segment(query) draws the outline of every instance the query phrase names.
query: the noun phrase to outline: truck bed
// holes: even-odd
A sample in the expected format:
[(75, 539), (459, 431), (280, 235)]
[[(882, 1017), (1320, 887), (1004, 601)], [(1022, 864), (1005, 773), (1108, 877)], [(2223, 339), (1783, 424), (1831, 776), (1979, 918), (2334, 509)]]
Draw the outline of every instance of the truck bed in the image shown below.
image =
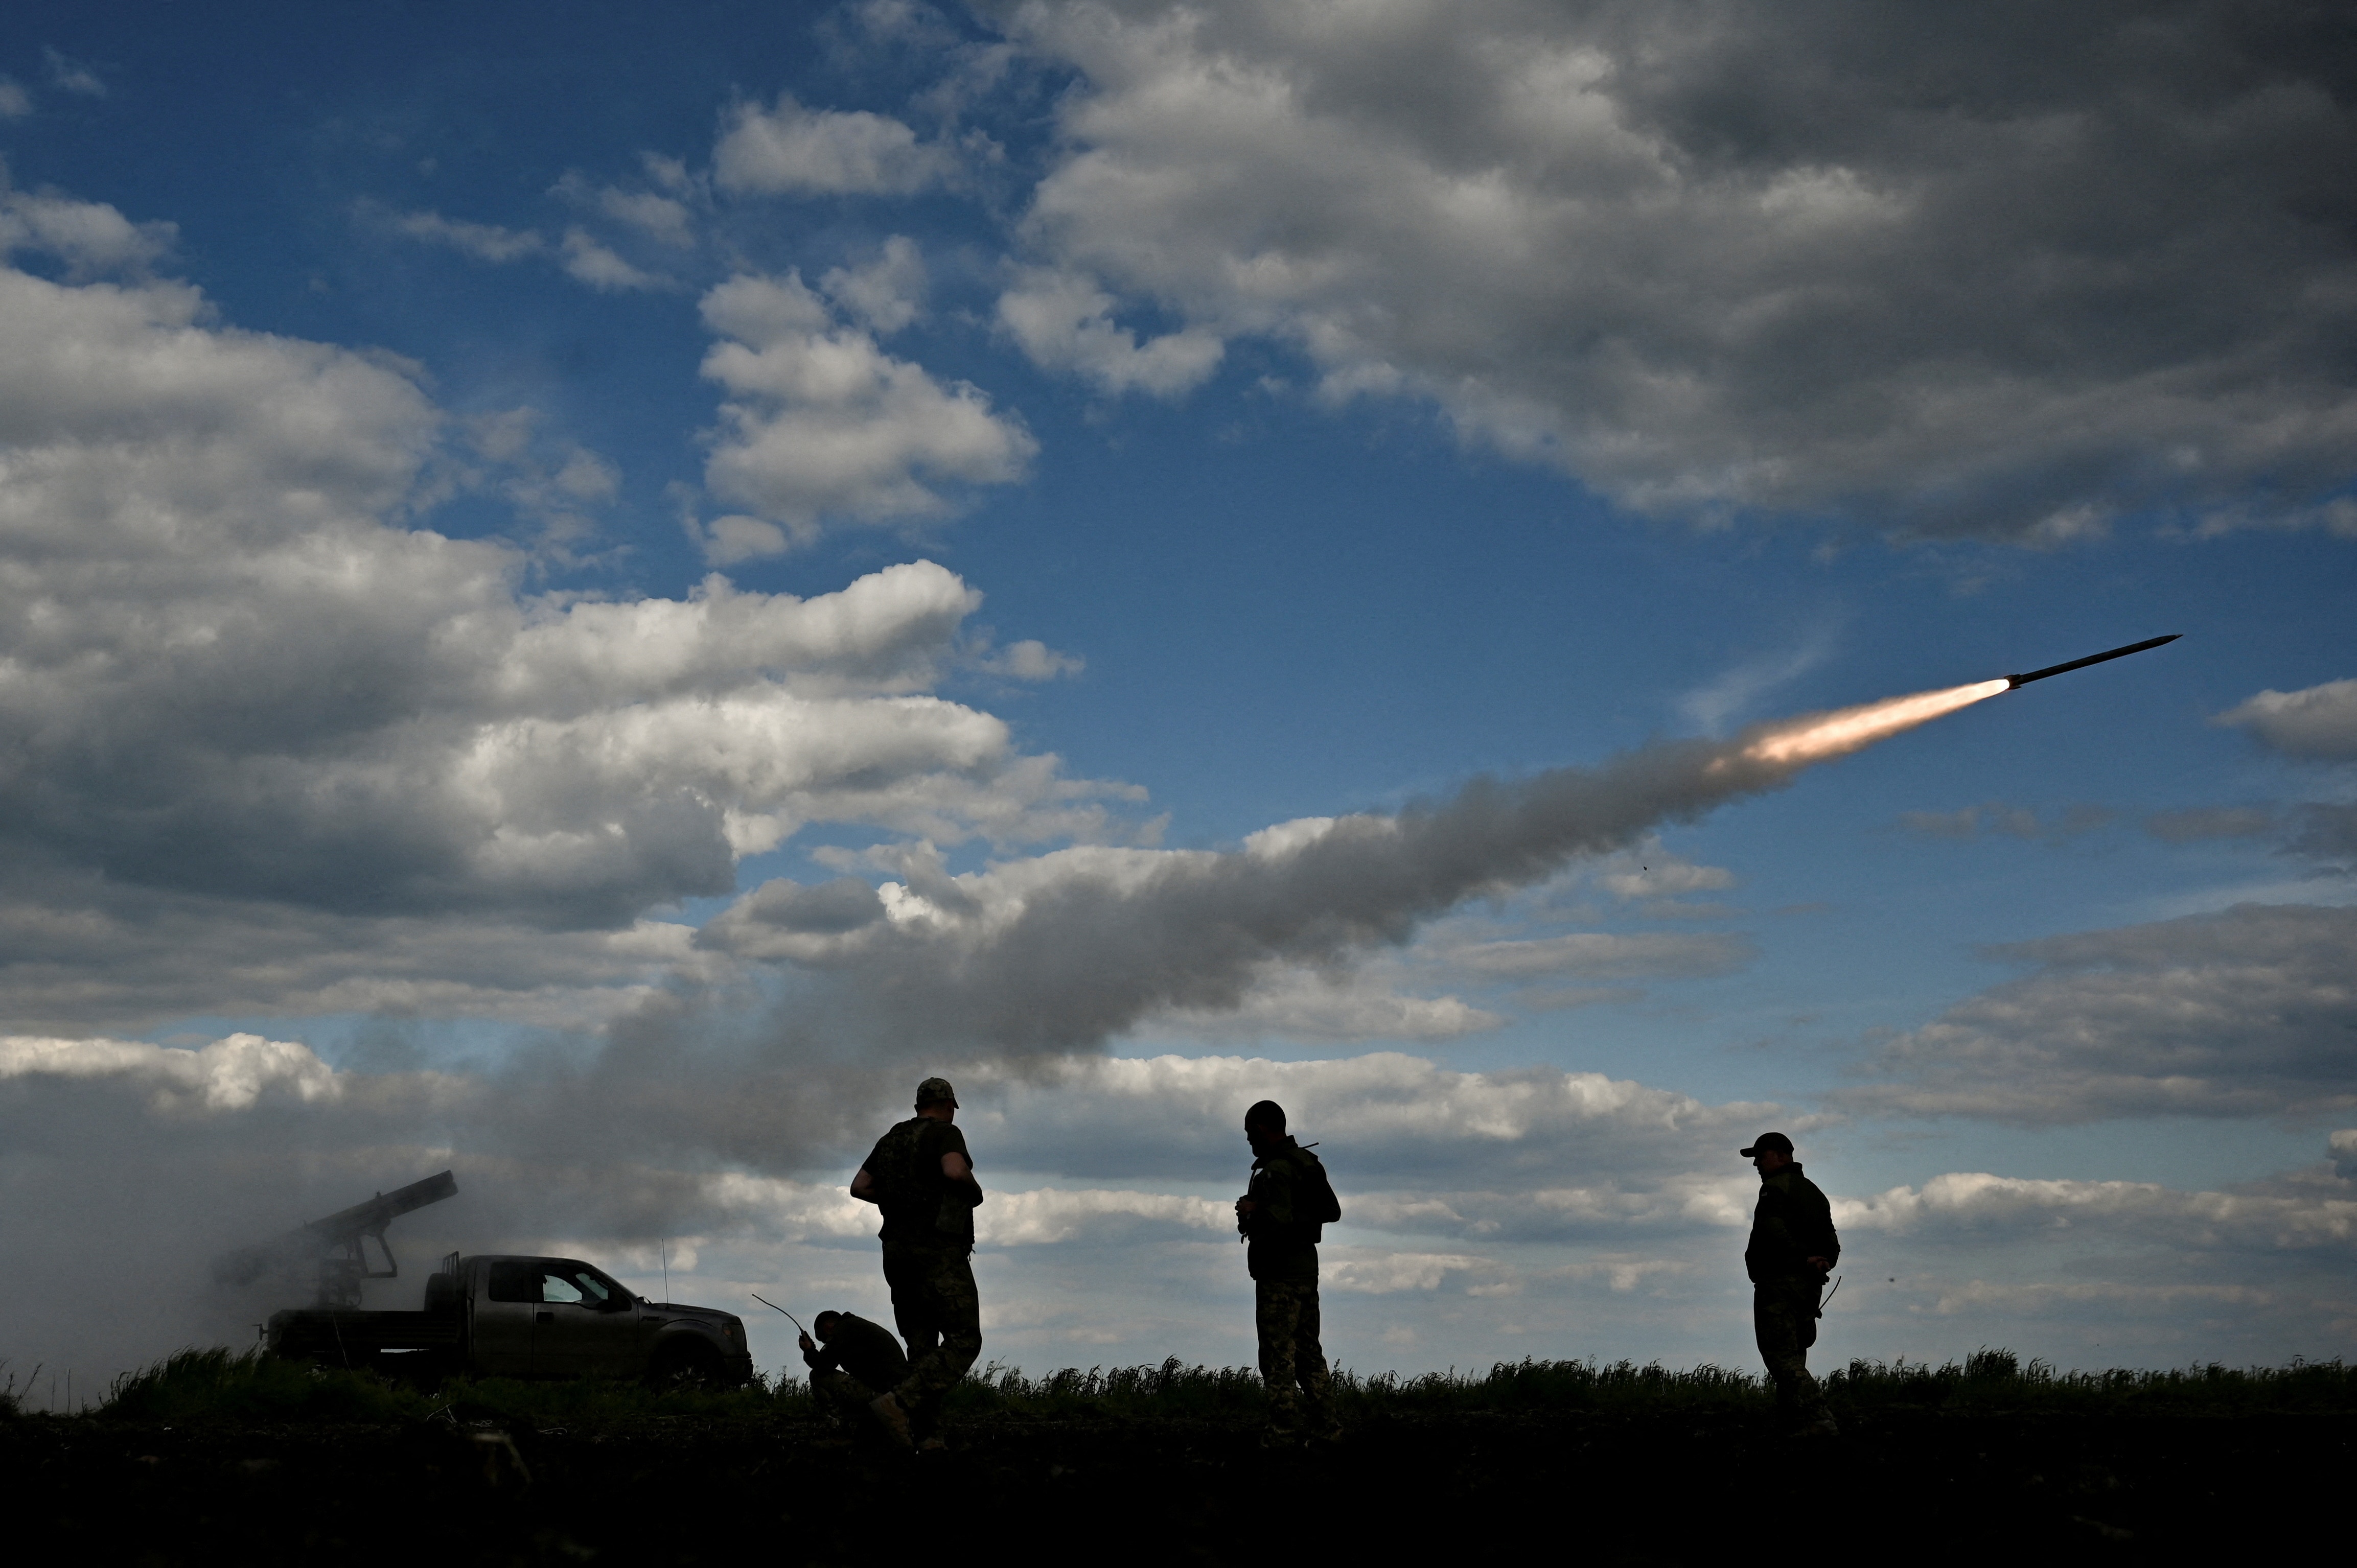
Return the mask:
[(276, 1356), (357, 1367), (374, 1362), (390, 1352), (397, 1357), (418, 1352), (457, 1354), (462, 1347), (463, 1322), (457, 1312), (391, 1311), (317, 1308), (282, 1311), (273, 1316), (267, 1326), (269, 1348)]

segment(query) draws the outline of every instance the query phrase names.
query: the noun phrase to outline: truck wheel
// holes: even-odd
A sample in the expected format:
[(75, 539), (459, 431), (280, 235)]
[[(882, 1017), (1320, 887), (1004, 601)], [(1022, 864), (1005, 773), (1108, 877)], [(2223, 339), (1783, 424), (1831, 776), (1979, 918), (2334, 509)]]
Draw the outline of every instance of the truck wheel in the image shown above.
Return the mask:
[(647, 1380), (658, 1390), (693, 1389), (718, 1391), (726, 1385), (725, 1362), (718, 1350), (698, 1339), (681, 1339), (658, 1348), (650, 1365)]

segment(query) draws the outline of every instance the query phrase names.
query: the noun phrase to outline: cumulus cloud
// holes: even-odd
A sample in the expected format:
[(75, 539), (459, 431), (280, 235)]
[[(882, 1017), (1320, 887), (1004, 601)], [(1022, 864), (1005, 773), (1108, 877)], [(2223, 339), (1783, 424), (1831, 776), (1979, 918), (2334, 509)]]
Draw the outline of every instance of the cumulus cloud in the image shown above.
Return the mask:
[[(853, 822), (942, 843), (1102, 831), (1103, 789), (1061, 778), (1053, 759), (1019, 756), (1000, 719), (925, 692), (961, 656), (960, 630), (979, 596), (937, 564), (904, 563), (811, 599), (741, 593), (716, 575), (683, 599), (522, 596), (515, 550), (400, 525), (453, 426), (397, 367), (346, 351), (213, 324), (198, 292), (168, 282), (80, 285), (0, 269), (0, 566), (12, 585), (0, 622), (0, 851), (23, 1017), (149, 1018), (205, 995), (257, 998), (269, 965), (234, 953), (227, 930), (270, 931), (287, 999), (364, 995), (372, 972), (386, 1001), (503, 990), (452, 936), (418, 926), (372, 944), (367, 921), (482, 920), (486, 931), (554, 929), (630, 931), (655, 904), (732, 890), (736, 858), (771, 848), (811, 821)], [(531, 465), (506, 448), (535, 438), (508, 416), (462, 426), (470, 449), (500, 461), (549, 516), (611, 495), (614, 470), (578, 447)], [(694, 967), (708, 964), (655, 931), (636, 954), (557, 942), (545, 963), (520, 962), (515, 996), (571, 972), (600, 984), (643, 984), (656, 946)], [(109, 209), (59, 215), (40, 199), (7, 209), (52, 242), (134, 257), (141, 232)], [(192, 945), (225, 967), (171, 961), (156, 935), (205, 933), (208, 906), (223, 932)], [(101, 980), (110, 943), (154, 961)], [(836, 432), (859, 439), (856, 412), (841, 410)], [(447, 986), (429, 970), (458, 959)]]
[(957, 169), (954, 155), (944, 147), (920, 143), (913, 130), (898, 119), (864, 111), (848, 112), (807, 109), (785, 95), (769, 111), (749, 103), (735, 109), (714, 151), (715, 182), (725, 191), (766, 195), (909, 195), (950, 178)]
[(1859, 1199), (1843, 1199), (1835, 1203), (1835, 1222), (1846, 1234), (1985, 1230), (2013, 1231), (2034, 1228), (2099, 1229), (2109, 1240), (2141, 1239), (2204, 1251), (2325, 1250), (2346, 1254), (2357, 1238), (2357, 1192), (2328, 1190), (2294, 1193), (2187, 1191), (2153, 1183), (2016, 1178), (1980, 1173), (1953, 1173)]
[(640, 269), (577, 227), (567, 229), (561, 244), (564, 269), (570, 277), (599, 292), (632, 292), (658, 290), (673, 286), (673, 279)]
[[(1059, 108), (1064, 147), (1035, 194), (1025, 232), (1041, 264), (1168, 309), (1206, 341), (1262, 333), (1298, 346), (1333, 396), (1409, 393), (1435, 400), (1468, 435), (1564, 468), (1635, 509), (1704, 518), (1752, 510), (1840, 516), (1909, 532), (2056, 542), (2101, 532), (2110, 513), (2153, 503), (2206, 515), (2217, 526), (2300, 518), (2345, 478), (2357, 405), (2341, 369), (2353, 325), (2345, 191), (2330, 180), (2357, 144), (2319, 12), (2295, 4), (2129, 5), (1917, 18), (1839, 0), (1767, 9), (1724, 0), (1686, 6), (1409, 4), (1306, 9), (1268, 0), (1079, 0), (996, 7), (1032, 57), (1079, 74)], [(1103, 313), (1060, 306), (1039, 328), (1050, 353), (1128, 363)]]
[(96, 274), (143, 272), (163, 260), (177, 241), (177, 227), (169, 222), (134, 223), (111, 205), (83, 201), (51, 194), (33, 194), (8, 188), (0, 168), (0, 260), (17, 251), (30, 250), (48, 253), (65, 262), (77, 279)]
[[(770, 526), (778, 548), (831, 518), (874, 523), (942, 516), (954, 509), (944, 487), (1010, 483), (1023, 476), (1038, 446), (1017, 415), (995, 412), (987, 396), (970, 383), (941, 384), (918, 365), (886, 355), (870, 334), (840, 323), (796, 274), (780, 279), (741, 274), (710, 290), (701, 302), (705, 321), (722, 339), (705, 357), (702, 372), (727, 391), (705, 475), (712, 493)], [(716, 547), (745, 555), (767, 540), (752, 530), (711, 537)]]
[(31, 95), (22, 85), (11, 78), (0, 75), (0, 121), (24, 118), (31, 113), (34, 106)]
[(1030, 360), (1044, 368), (1075, 372), (1112, 394), (1135, 391), (1170, 399), (1191, 390), (1211, 376), (1224, 354), (1224, 345), (1217, 334), (1189, 327), (1140, 343), (1135, 331), (1114, 323), (1114, 298), (1083, 276), (1045, 268), (1026, 271), (997, 302), (998, 321)]
[(922, 314), (929, 286), (928, 274), (917, 244), (905, 235), (889, 236), (873, 258), (858, 266), (831, 268), (821, 279), (821, 288), (833, 301), (884, 336), (900, 330)]
[(2357, 680), (2341, 680), (2292, 692), (2264, 691), (2216, 717), (2214, 723), (2246, 729), (2264, 745), (2292, 757), (2334, 761), (2357, 760)]
[(673, 249), (690, 249), (696, 243), (693, 211), (683, 196), (695, 188), (684, 171), (674, 163), (648, 155), (644, 160), (651, 177), (672, 188), (673, 193), (595, 185), (577, 172), (569, 172), (552, 188), (554, 193), (613, 222), (623, 225)]
[(2222, 912), (1994, 948), (1992, 957), (2034, 966), (2031, 974), (2002, 983), (1882, 1046), (1869, 1066), (1876, 1083), (1836, 1092), (1837, 1102), (1857, 1110), (1991, 1118), (2020, 1123), (2070, 1123), (2126, 1115), (2247, 1116), (2328, 1112), (2357, 1104), (2357, 982), (2349, 959), (2357, 950), (2357, 908), (2243, 905)]

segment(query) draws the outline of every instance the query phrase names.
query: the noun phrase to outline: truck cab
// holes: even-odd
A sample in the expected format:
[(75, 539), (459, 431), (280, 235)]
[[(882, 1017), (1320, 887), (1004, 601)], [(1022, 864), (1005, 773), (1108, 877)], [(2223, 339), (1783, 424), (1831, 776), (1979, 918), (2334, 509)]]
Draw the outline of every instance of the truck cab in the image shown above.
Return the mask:
[(281, 1311), (267, 1325), (267, 1343), (272, 1355), (395, 1371), (415, 1365), (482, 1376), (548, 1379), (602, 1377), (735, 1387), (750, 1378), (751, 1365), (741, 1319), (716, 1309), (640, 1299), (595, 1265), (569, 1257), (449, 1254), (427, 1282), (422, 1311), (372, 1312), (337, 1307)]

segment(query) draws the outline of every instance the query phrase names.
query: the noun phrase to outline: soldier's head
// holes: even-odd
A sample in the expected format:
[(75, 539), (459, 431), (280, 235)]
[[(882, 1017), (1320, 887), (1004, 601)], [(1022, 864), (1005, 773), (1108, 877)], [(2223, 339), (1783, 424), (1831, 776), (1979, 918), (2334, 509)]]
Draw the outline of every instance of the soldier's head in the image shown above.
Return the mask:
[(914, 1106), (917, 1114), (944, 1122), (953, 1122), (958, 1104), (952, 1087), (944, 1078), (933, 1077), (923, 1080), (918, 1087)]
[(1753, 1145), (1738, 1151), (1743, 1157), (1749, 1158), (1763, 1176), (1771, 1174), (1792, 1163), (1794, 1145), (1786, 1135), (1777, 1131), (1760, 1134)]
[(1245, 1114), (1245, 1129), (1248, 1140), (1255, 1154), (1281, 1146), (1286, 1137), (1286, 1117), (1283, 1108), (1275, 1101), (1265, 1100), (1252, 1106)]
[(840, 1323), (842, 1315), (833, 1310), (821, 1311), (813, 1320), (813, 1330), (816, 1338), (823, 1342), (831, 1340), (834, 1336), (835, 1331)]

